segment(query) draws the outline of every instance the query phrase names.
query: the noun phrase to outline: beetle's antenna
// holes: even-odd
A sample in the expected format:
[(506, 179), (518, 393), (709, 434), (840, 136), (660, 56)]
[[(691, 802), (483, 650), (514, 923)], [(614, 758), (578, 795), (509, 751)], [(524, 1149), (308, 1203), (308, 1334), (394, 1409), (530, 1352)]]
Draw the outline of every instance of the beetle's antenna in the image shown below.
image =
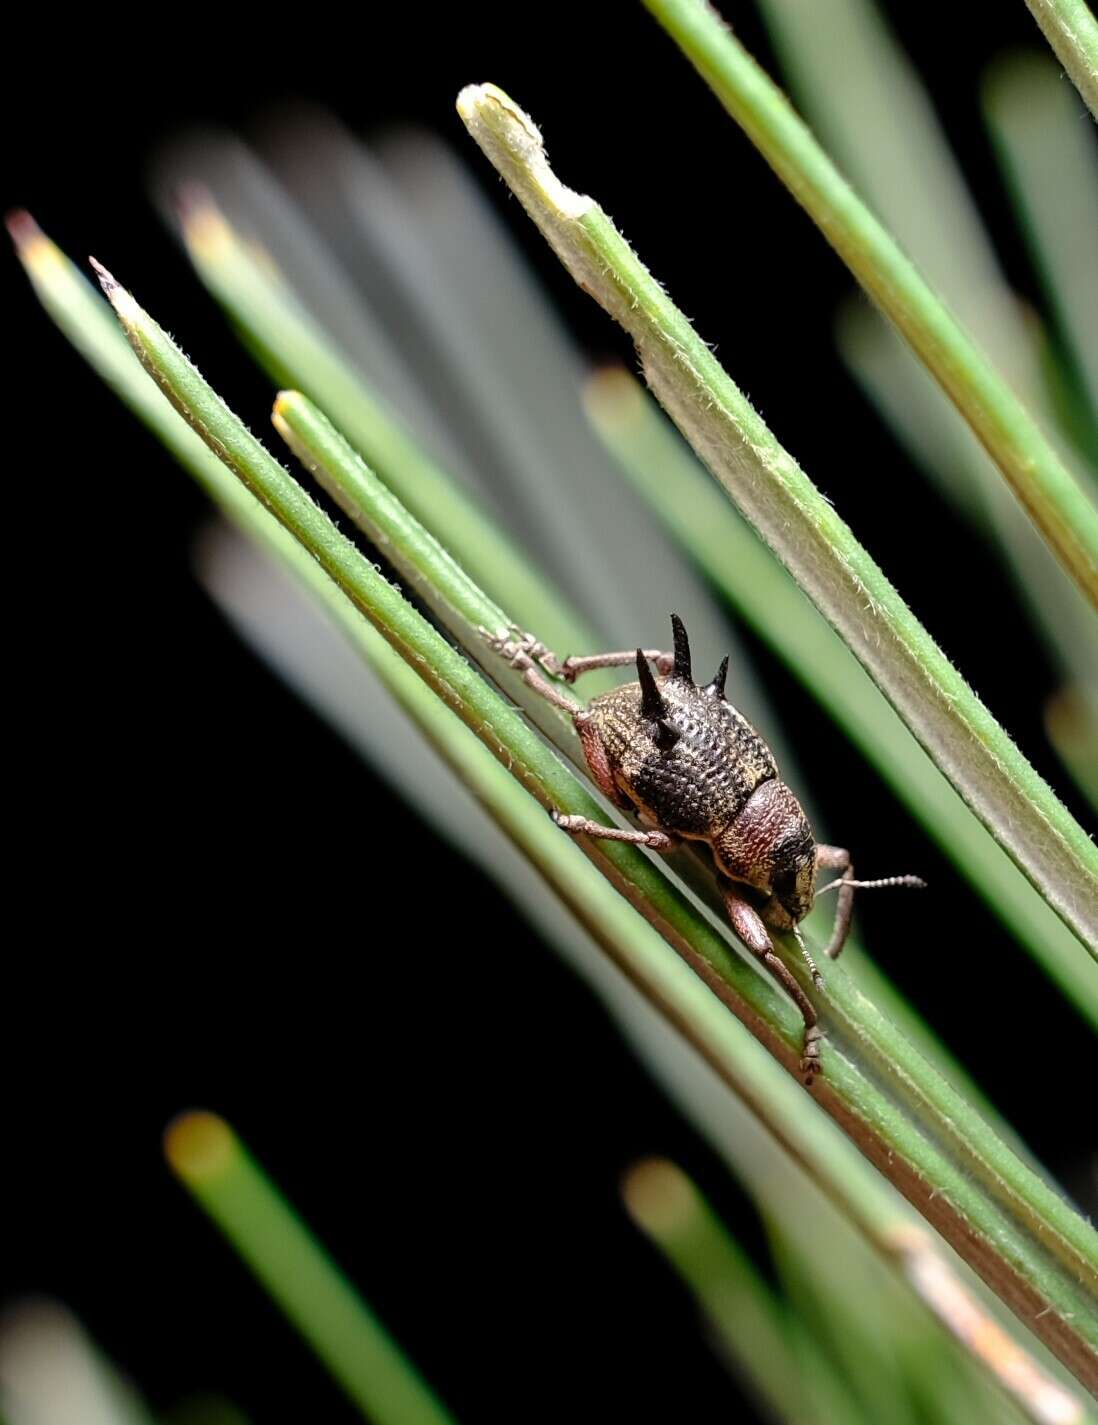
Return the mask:
[(674, 664), (673, 675), (686, 681), (692, 681), (691, 656), (688, 637), (681, 619), (677, 614), (671, 613), (671, 620), (673, 629), (674, 649)]
[(799, 926), (794, 926), (792, 932), (800, 948), (803, 957), (810, 971), (815, 986), (819, 989), (824, 988), (824, 981), (802, 935)]
[(923, 879), (915, 875), (902, 875), (872, 880), (864, 880), (837, 878), (815, 892), (816, 897), (843, 886), (861, 889), (884, 888), (908, 888), (925, 889), (928, 885)]

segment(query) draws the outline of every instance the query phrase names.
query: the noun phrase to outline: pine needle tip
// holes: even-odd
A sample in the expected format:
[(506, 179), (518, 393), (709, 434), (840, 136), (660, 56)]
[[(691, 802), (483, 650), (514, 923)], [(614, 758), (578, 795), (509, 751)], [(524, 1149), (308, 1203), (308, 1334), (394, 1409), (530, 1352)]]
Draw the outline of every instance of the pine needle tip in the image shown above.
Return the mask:
[(88, 260), (90, 265), (95, 272), (105, 295), (113, 300), (113, 293), (120, 289), (120, 285), (110, 272), (93, 256), (89, 256)]
[(526, 206), (548, 207), (555, 217), (568, 221), (579, 219), (593, 207), (591, 199), (564, 186), (549, 167), (541, 133), (528, 114), (495, 84), (469, 84), (459, 92), (457, 110), (470, 133), (489, 159)]
[(176, 190), (174, 208), (184, 242), (192, 256), (201, 260), (214, 261), (224, 256), (233, 246), (235, 235), (232, 227), (209, 190), (197, 183), (187, 183)]
[(207, 1181), (220, 1175), (231, 1163), (237, 1151), (237, 1140), (228, 1123), (218, 1115), (205, 1110), (191, 1110), (181, 1114), (168, 1125), (164, 1135), (164, 1153), (172, 1169), (187, 1182)]
[(127, 289), (93, 256), (89, 256), (88, 261), (96, 275), (103, 292), (124, 324), (137, 324), (142, 315), (141, 309)]
[(4, 223), (15, 247), (21, 254), (37, 240), (44, 240), (44, 235), (36, 222), (29, 212), (23, 209), (14, 209), (5, 214)]
[(52, 263), (64, 263), (59, 251), (38, 225), (29, 212), (23, 209), (14, 209), (5, 214), (4, 222), (19, 259), (32, 278), (45, 276), (45, 270)]
[(609, 364), (596, 369), (586, 380), (581, 394), (585, 412), (597, 429), (614, 429), (628, 426), (645, 414), (644, 393), (638, 382), (626, 368), (617, 364)]
[(645, 1231), (660, 1239), (671, 1237), (684, 1230), (695, 1217), (698, 1210), (698, 1196), (693, 1184), (676, 1164), (661, 1158), (649, 1158), (634, 1164), (624, 1175), (621, 1185), (622, 1198), (631, 1218)]
[(277, 420), (281, 418), (284, 419), (288, 411), (301, 400), (301, 395), (297, 390), (287, 389), (278, 392), (272, 408), (272, 419)]

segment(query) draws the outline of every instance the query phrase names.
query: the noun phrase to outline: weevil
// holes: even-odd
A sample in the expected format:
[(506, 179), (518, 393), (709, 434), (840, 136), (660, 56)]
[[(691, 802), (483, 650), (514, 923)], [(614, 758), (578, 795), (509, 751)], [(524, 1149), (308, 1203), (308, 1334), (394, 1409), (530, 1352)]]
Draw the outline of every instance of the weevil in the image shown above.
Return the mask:
[[(837, 890), (833, 932), (824, 953), (831, 960), (840, 954), (849, 933), (856, 888), (925, 886), (918, 876), (902, 875), (870, 881), (857, 881), (847, 849), (817, 842), (799, 801), (782, 779), (767, 743), (725, 696), (728, 657), (707, 685), (693, 682), (689, 640), (681, 619), (672, 613), (673, 651), (638, 649), (560, 659), (532, 636), (514, 630), (498, 637), (484, 633), (493, 648), (507, 658), (533, 690), (571, 715), (594, 781), (613, 805), (636, 816), (646, 830), (606, 826), (582, 816), (553, 813), (554, 822), (567, 833), (630, 842), (666, 853), (687, 839), (705, 842), (712, 853), (723, 903), (733, 930), (796, 1003), (805, 1021), (801, 1070), (809, 1086), (820, 1069), (821, 1030), (816, 1009), (774, 947), (768, 927), (793, 933), (818, 991), (825, 983), (798, 927), (820, 893)], [(600, 695), (579, 710), (551, 684), (546, 674), (572, 682), (586, 672), (636, 663), (637, 680)], [(816, 885), (820, 871), (836, 871), (836, 878), (822, 888)]]

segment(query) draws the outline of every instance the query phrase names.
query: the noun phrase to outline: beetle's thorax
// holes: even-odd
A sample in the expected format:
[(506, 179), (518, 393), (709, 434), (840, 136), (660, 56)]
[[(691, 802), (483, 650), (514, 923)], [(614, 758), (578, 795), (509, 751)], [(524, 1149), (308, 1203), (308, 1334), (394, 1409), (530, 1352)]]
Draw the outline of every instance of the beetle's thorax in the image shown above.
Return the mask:
[(816, 870), (814, 836), (799, 801), (787, 785), (776, 778), (759, 785), (735, 819), (712, 842), (715, 861), (726, 874), (755, 888), (767, 898), (759, 908), (764, 920), (777, 928), (790, 929), (806, 916), (813, 906)]

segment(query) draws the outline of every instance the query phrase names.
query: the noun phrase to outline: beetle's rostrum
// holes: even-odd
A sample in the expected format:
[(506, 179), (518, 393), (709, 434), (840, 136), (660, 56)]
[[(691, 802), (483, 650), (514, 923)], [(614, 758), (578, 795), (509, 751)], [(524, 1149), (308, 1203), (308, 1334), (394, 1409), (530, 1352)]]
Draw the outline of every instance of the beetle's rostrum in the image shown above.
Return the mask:
[[(726, 697), (727, 656), (710, 682), (700, 686), (693, 681), (689, 642), (682, 620), (672, 613), (673, 653), (642, 649), (559, 659), (530, 635), (487, 636), (535, 690), (571, 715), (596, 785), (615, 806), (636, 816), (648, 831), (603, 826), (587, 818), (553, 813), (556, 824), (570, 833), (632, 842), (667, 852), (684, 839), (704, 841), (711, 849), (726, 910), (738, 938), (759, 958), (797, 1004), (806, 1022), (801, 1067), (808, 1084), (820, 1069), (820, 1031), (816, 1009), (773, 946), (767, 927), (794, 932), (818, 989), (824, 983), (797, 927), (814, 905), (819, 870), (834, 869), (840, 875), (823, 890), (838, 889), (834, 929), (825, 953), (832, 959), (840, 953), (849, 930), (856, 887), (924, 885), (918, 876), (898, 876), (870, 882), (855, 880), (848, 850), (817, 843), (797, 797), (781, 779), (769, 746)], [(638, 679), (597, 697), (580, 710), (553, 688), (545, 673), (571, 681), (594, 668), (624, 666), (635, 661)]]

